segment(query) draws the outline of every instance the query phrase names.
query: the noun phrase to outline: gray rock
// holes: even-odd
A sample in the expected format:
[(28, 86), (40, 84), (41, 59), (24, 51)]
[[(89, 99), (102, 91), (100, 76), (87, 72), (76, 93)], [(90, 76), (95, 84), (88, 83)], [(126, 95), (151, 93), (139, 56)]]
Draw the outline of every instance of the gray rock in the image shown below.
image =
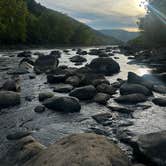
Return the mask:
[(50, 92), (43, 92), (39, 94), (39, 101), (43, 101), (54, 96), (54, 94)]
[(73, 91), (73, 86), (69, 84), (59, 84), (61, 85), (56, 85), (54, 88), (54, 92), (65, 93), (69, 93), (72, 89)]
[(35, 62), (34, 67), (34, 71), (37, 73), (42, 73), (49, 72), (57, 68), (57, 67), (59, 63), (58, 59), (54, 56), (52, 55), (48, 55), (46, 56), (39, 56), (37, 60)]
[(79, 86), (81, 80), (80, 79), (78, 76), (71, 76), (67, 78), (65, 82), (68, 84), (71, 84), (73, 86)]
[(89, 86), (85, 86), (83, 87), (77, 88), (71, 91), (69, 95), (77, 98), (80, 100), (89, 100), (93, 98), (96, 94), (96, 90), (94, 86), (90, 85)]
[(45, 107), (46, 106), (49, 109), (62, 112), (64, 113), (75, 112), (79, 112), (81, 108), (81, 106), (78, 100), (78, 99), (71, 97), (55, 97), (51, 98), (47, 100), (43, 103)]
[(93, 60), (92, 60), (90, 64), (89, 65), (89, 66), (94, 72), (103, 74), (107, 75), (111, 75), (119, 72), (120, 71), (120, 67), (118, 63), (111, 58), (97, 58)]
[(20, 96), (20, 94), (15, 92), (7, 91), (0, 91), (0, 109), (5, 108), (11, 107), (12, 106), (19, 105), (21, 101)]
[(66, 75), (64, 74), (61, 74), (57, 75), (48, 75), (47, 78), (47, 82), (51, 84), (60, 83), (64, 83), (66, 79)]
[(138, 94), (132, 94), (121, 96), (115, 99), (114, 100), (119, 103), (130, 104), (135, 104), (141, 102), (145, 102), (147, 99), (145, 95), (137, 93)]
[(75, 134), (62, 139), (57, 142), (49, 147), (49, 148), (40, 153), (36, 158), (34, 158), (28, 162), (24, 165), (22, 166), (49, 166), (53, 164), (55, 166), (72, 166), (76, 165), (81, 166), (113, 166), (131, 166), (126, 155), (125, 155), (119, 147), (109, 140), (106, 137), (93, 134), (90, 134), (86, 133), (84, 134)]
[(81, 56), (77, 55), (70, 58), (71, 63), (72, 62), (86, 62), (87, 61), (86, 58), (85, 58)]
[(97, 93), (95, 97), (94, 96), (94, 101), (100, 104), (101, 104), (105, 105), (110, 98), (110, 95), (103, 93)]
[(166, 107), (166, 97), (162, 97), (164, 98), (156, 98), (152, 100), (154, 104), (164, 107)]
[(38, 106), (33, 110), (37, 113), (41, 113), (45, 111), (45, 107), (42, 105), (40, 105)]
[(126, 95), (136, 93), (144, 94), (142, 95), (148, 96), (152, 95), (152, 91), (145, 87), (145, 86), (138, 84), (132, 84), (127, 83), (123, 84), (120, 88), (120, 94), (122, 95)]
[(137, 143), (138, 149), (142, 156), (142, 160), (146, 160), (146, 162), (150, 163), (150, 162), (157, 166), (165, 166), (166, 164), (166, 131), (160, 131), (162, 132), (152, 133), (140, 136), (136, 142)]
[(153, 88), (154, 91), (158, 93), (165, 94), (166, 94), (166, 86), (158, 85), (154, 85)]
[(105, 93), (111, 95), (112, 95), (116, 94), (116, 90), (118, 90), (110, 85), (103, 83), (99, 85), (98, 85), (96, 89), (97, 89), (98, 92)]

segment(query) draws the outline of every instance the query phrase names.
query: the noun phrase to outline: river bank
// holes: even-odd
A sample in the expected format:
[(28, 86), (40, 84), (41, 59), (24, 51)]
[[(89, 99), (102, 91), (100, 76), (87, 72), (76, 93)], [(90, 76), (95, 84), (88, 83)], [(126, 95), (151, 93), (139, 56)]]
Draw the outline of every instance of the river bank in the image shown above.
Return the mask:
[[(36, 49), (25, 53), (20, 54), (21, 50), (15, 51), (6, 51), (0, 53), (0, 72), (2, 88), (6, 80), (15, 78), (15, 75), (19, 75), (20, 97), (20, 104), (14, 107), (1, 109), (0, 114), (0, 132), (1, 136), (0, 153), (0, 158), (2, 158), (3, 166), (9, 165), (13, 166), (19, 163), (17, 156), (13, 156), (13, 148), (18, 140), (11, 141), (7, 136), (16, 133), (29, 133), (27, 134), (22, 134), (21, 138), (30, 134), (39, 142), (45, 146), (38, 149), (44, 149), (55, 142), (64, 137), (74, 133), (94, 133), (103, 135), (112, 140), (122, 149), (132, 163), (142, 162), (148, 165), (149, 159), (145, 160), (140, 159), (136, 151), (139, 149), (133, 147), (133, 138), (151, 133), (164, 131), (166, 126), (165, 118), (166, 114), (165, 107), (158, 106), (152, 101), (156, 98), (166, 97), (162, 94), (165, 89), (165, 83), (162, 76), (156, 78), (161, 81), (150, 83), (151, 88), (145, 86), (141, 87), (143, 75), (151, 75), (156, 69), (156, 67), (147, 65), (146, 63), (138, 63), (138, 60), (134, 61), (133, 56), (126, 54), (117, 47), (109, 47), (91, 47), (79, 49), (78, 48), (70, 49), (59, 49), (58, 51), (50, 50), (40, 50)], [(79, 99), (78, 107), (72, 106), (75, 110), (79, 110), (72, 113), (66, 113), (66, 108), (57, 106), (60, 111), (54, 110), (54, 106), (50, 105), (51, 100), (43, 106), (43, 102), (39, 102), (39, 95), (46, 92), (45, 96), (51, 96), (60, 97), (73, 96)], [(141, 103), (137, 102), (124, 104), (115, 100), (122, 96), (138, 92), (144, 95)], [(53, 56), (60, 60), (50, 59), (57, 68), (51, 73), (44, 69), (45, 64), (49, 69), (53, 64), (49, 61), (34, 63), (39, 56), (49, 55), (51, 51)], [(132, 75), (133, 80), (138, 82), (129, 83), (138, 85), (131, 90), (126, 87), (122, 89), (121, 86), (131, 79), (129, 72), (133, 72), (138, 75)], [(100, 64), (103, 57), (108, 59)], [(81, 90), (82, 97), (79, 92), (81, 87), (85, 88)], [(92, 61), (97, 58), (101, 58), (99, 61)], [(110, 67), (113, 63), (114, 69)], [(158, 86), (154, 90), (154, 85)], [(150, 160), (150, 164), (154, 163)], [(139, 100), (137, 95), (136, 100)], [(111, 57), (114, 61), (110, 60)], [(124, 89), (128, 89), (126, 92)], [(90, 66), (86, 64), (91, 64)], [(97, 68), (98, 70), (94, 72)]]

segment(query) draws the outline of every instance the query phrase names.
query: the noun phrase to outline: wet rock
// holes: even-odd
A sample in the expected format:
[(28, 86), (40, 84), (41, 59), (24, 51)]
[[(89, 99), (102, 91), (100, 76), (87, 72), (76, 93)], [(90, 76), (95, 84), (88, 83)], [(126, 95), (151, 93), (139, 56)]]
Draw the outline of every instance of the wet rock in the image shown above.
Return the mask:
[(128, 83), (139, 84), (140, 84), (144, 86), (149, 89), (153, 89), (153, 84), (149, 81), (145, 80), (144, 78), (139, 76), (136, 74), (132, 72), (129, 72), (128, 75)]
[(20, 53), (16, 56), (19, 57), (31, 57), (31, 52), (29, 51), (25, 51)]
[(146, 166), (143, 164), (135, 164), (132, 166)]
[(79, 62), (75, 63), (75, 66), (79, 66), (83, 64), (82, 62)]
[(87, 61), (86, 58), (85, 58), (81, 56), (77, 55), (70, 58), (71, 63), (72, 62), (86, 62)]
[(58, 75), (47, 75), (47, 82), (51, 84), (62, 83), (64, 83), (66, 79), (66, 75), (64, 74), (60, 74)]
[(40, 93), (39, 96), (39, 101), (43, 101), (49, 98), (51, 98), (55, 95), (53, 93), (49, 92), (42, 92), (44, 93)]
[(19, 66), (20, 66), (24, 63), (28, 63), (26, 64), (28, 65), (34, 66), (34, 60), (31, 58), (24, 58), (19, 62)]
[(147, 99), (145, 95), (137, 93), (138, 94), (132, 94), (121, 96), (115, 99), (114, 100), (119, 103), (130, 104), (135, 104), (141, 102), (145, 102)]
[(80, 106), (79, 100), (73, 97), (55, 97), (51, 98), (45, 101), (43, 104), (49, 109), (62, 112), (65, 113), (75, 112), (79, 112), (81, 108), (81, 104)]
[(78, 49), (76, 53), (76, 54), (83, 55), (87, 55), (88, 54), (87, 51), (86, 51), (79, 49)]
[(33, 110), (37, 113), (41, 113), (45, 111), (45, 107), (42, 105), (40, 105), (38, 106)]
[(12, 106), (19, 105), (21, 101), (20, 100), (20, 94), (15, 92), (7, 91), (0, 91), (0, 109), (5, 108), (11, 107)]
[(97, 93), (93, 100), (98, 103), (101, 104), (105, 105), (110, 98), (110, 95), (103, 93)]
[(77, 76), (71, 76), (67, 78), (65, 82), (68, 84), (71, 84), (73, 86), (79, 86), (79, 85), (81, 81), (79, 77)]
[(162, 97), (164, 98), (156, 98), (152, 100), (154, 104), (158, 105), (159, 106), (166, 107), (166, 97)]
[(71, 166), (75, 165), (90, 166), (102, 166), (100, 165), (109, 166), (111, 165), (116, 166), (130, 166), (128, 159), (125, 154), (121, 151), (119, 147), (109, 140), (106, 137), (93, 134), (76, 134), (69, 136), (62, 139), (42, 152), (35, 158), (25, 164), (24, 166), (33, 166), (31, 165), (40, 166), (48, 166), (54, 163), (54, 166), (61, 166), (66, 165), (66, 163)]
[(92, 60), (90, 64), (89, 65), (89, 66), (94, 72), (103, 74), (107, 75), (111, 75), (119, 72), (120, 71), (120, 67), (118, 63), (111, 58), (97, 58), (93, 60)]
[(36, 75), (32, 74), (30, 75), (29, 76), (30, 79), (35, 79), (36, 77)]
[(110, 82), (106, 79), (101, 79), (103, 78), (100, 79), (96, 79), (92, 81), (92, 84), (95, 86), (102, 85), (100, 84), (105, 84), (110, 85)]
[(20, 91), (20, 81), (19, 77), (15, 77), (14, 79), (9, 79), (3, 84), (2, 89), (6, 91), (12, 91), (16, 92)]
[(73, 86), (69, 84), (61, 84), (54, 87), (54, 92), (65, 93), (69, 93), (72, 89), (73, 91)]
[(34, 71), (37, 73), (42, 73), (49, 72), (57, 68), (57, 67), (59, 63), (58, 59), (54, 56), (52, 55), (48, 55), (46, 56), (42, 56), (38, 57), (38, 58), (35, 62), (34, 67)]
[(116, 89), (119, 89), (122, 85), (124, 82), (123, 83), (118, 81), (113, 83), (110, 85)]
[(118, 106), (120, 107), (116, 106), (107, 106), (107, 108), (108, 108), (112, 111), (116, 112), (129, 114), (133, 112), (133, 110), (123, 107)]
[(148, 96), (152, 95), (152, 91), (151, 91), (144, 86), (139, 84), (132, 84), (127, 83), (123, 84), (120, 88), (120, 94), (122, 95), (126, 95), (136, 93), (144, 94), (142, 95)]
[(98, 85), (96, 89), (97, 89), (98, 92), (105, 93), (111, 95), (116, 94), (116, 90), (118, 89), (116, 89), (110, 85), (104, 83), (99, 85)]
[[(166, 131), (160, 131), (162, 132), (152, 133), (140, 136), (136, 142), (136, 143), (138, 147), (137, 151), (138, 150), (140, 154), (141, 160), (147, 162), (148, 164), (152, 163), (157, 166), (165, 166), (166, 164)], [(142, 154), (142, 158), (141, 156)]]
[(25, 163), (31, 159), (45, 149), (46, 149), (46, 147), (38, 142), (31, 136), (26, 136), (16, 141), (16, 143), (10, 148), (5, 156), (1, 161), (1, 164), (4, 166), (15, 166), (13, 165), (23, 166), (24, 164)]
[(59, 58), (61, 58), (61, 52), (57, 50), (53, 51), (51, 51), (50, 55), (53, 56), (58, 59)]
[(112, 115), (109, 113), (100, 113), (102, 114), (98, 114), (91, 117), (95, 120), (96, 120), (96, 121), (104, 126), (106, 126), (112, 124)]
[(69, 95), (77, 98), (80, 100), (89, 100), (93, 98), (96, 94), (96, 90), (94, 86), (90, 85), (89, 86), (85, 86), (83, 87), (77, 88), (71, 91)]
[(20, 132), (16, 132), (9, 134), (8, 134), (6, 138), (9, 140), (17, 140), (27, 136), (31, 134), (31, 132), (27, 131), (18, 131)]
[(165, 94), (166, 94), (166, 86), (158, 85), (154, 85), (153, 88), (154, 91), (158, 93)]

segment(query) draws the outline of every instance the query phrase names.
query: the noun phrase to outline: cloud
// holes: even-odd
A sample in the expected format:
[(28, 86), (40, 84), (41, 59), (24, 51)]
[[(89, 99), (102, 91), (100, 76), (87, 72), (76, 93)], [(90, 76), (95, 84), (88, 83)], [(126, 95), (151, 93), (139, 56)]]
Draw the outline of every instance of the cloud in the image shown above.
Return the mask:
[(39, 2), (44, 5), (48, 7), (62, 12), (77, 19), (82, 22), (87, 24), (97, 29), (108, 28), (124, 28), (122, 27), (128, 28), (132, 28), (136, 27), (136, 24), (137, 18), (145, 14), (145, 13), (144, 9), (139, 7), (139, 4), (141, 0), (81, 0), (83, 1), (77, 0), (36, 0)]

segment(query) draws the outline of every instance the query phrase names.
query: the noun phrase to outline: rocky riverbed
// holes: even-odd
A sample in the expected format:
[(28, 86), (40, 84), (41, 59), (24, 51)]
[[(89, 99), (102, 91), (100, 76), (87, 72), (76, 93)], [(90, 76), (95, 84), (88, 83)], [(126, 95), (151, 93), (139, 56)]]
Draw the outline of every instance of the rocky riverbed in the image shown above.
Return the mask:
[[(38, 161), (30, 160), (44, 149), (62, 138), (71, 134), (86, 133), (93, 133), (104, 136), (113, 141), (112, 145), (117, 144), (123, 152), (115, 153), (108, 149), (108, 153), (112, 153), (112, 158), (122, 158), (123, 161), (115, 161), (115, 166), (125, 166), (140, 163), (150, 166), (166, 166), (166, 159), (165, 152), (166, 140), (166, 135), (165, 131), (166, 125), (166, 99), (165, 70), (160, 73), (156, 73), (156, 65), (149, 66), (142, 62), (138, 64), (138, 59), (130, 55), (126, 56), (118, 47), (114, 46), (95, 48), (74, 48), (47, 50), (30, 50), (24, 52), (19, 50), (15, 51), (4, 51), (0, 52), (0, 76), (1, 80), (0, 85), (1, 89), (0, 94), (0, 162), (4, 166), (26, 165), (27, 162), (36, 165), (43, 164), (41, 160)], [(83, 145), (87, 138), (94, 140), (93, 144), (105, 144), (101, 142), (104, 141), (107, 145), (106, 140), (98, 141), (98, 135), (76, 135), (75, 138), (68, 136), (65, 141), (72, 146), (72, 139), (83, 140)], [(113, 164), (101, 158), (104, 163), (100, 162), (96, 158), (96, 164), (93, 157), (89, 154), (90, 160), (94, 165), (107, 165)], [(62, 165), (66, 162), (67, 158), (62, 162), (58, 161)], [(100, 153), (105, 146), (99, 147)], [(70, 161), (70, 165), (74, 163), (78, 161)], [(92, 146), (90, 142), (85, 146)], [(33, 146), (28, 143), (33, 141)], [(40, 158), (45, 155), (44, 151)], [(127, 157), (119, 157), (125, 155), (126, 153)], [(60, 147), (55, 144), (55, 148)], [(63, 154), (58, 153), (59, 157)], [(77, 153), (82, 152), (79, 149)]]

